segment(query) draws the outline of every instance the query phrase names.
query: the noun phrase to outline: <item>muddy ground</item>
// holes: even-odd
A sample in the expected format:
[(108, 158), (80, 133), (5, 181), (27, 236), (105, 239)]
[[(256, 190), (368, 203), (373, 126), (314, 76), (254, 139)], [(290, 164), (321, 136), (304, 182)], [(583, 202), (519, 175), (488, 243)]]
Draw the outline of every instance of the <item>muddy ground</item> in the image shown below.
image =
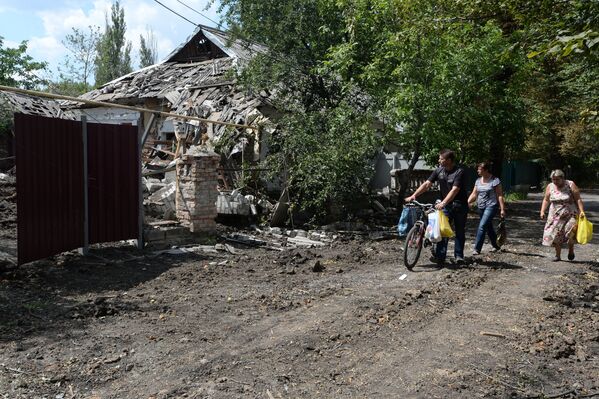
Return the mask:
[[(276, 251), (238, 246), (236, 255), (228, 252), (150, 256), (127, 247), (94, 251), (113, 263), (72, 255), (62, 256), (0, 273), (0, 398), (395, 398), (464, 398), (477, 397), (548, 398), (599, 397), (599, 293), (598, 236), (592, 244), (577, 248), (577, 259), (572, 262), (550, 263), (551, 250), (540, 246), (542, 223), (537, 218), (540, 196), (508, 205), (509, 241), (501, 254), (488, 254), (486, 246), (481, 257), (462, 267), (436, 268), (424, 256), (412, 273), (402, 268), (399, 240), (373, 241), (356, 236), (342, 236), (325, 248)], [(4, 251), (13, 248), (15, 225), (11, 221), (0, 224)], [(599, 221), (599, 194), (585, 193), (592, 220)], [(12, 218), (10, 205), (1, 209), (3, 219)], [(473, 215), (469, 221), (470, 238), (475, 224)]]

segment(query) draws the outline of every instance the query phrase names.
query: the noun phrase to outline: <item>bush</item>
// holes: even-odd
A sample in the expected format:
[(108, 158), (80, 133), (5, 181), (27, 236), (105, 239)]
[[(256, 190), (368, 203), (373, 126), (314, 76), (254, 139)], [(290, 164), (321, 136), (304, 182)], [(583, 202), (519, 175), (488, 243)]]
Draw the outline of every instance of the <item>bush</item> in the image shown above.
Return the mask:
[(527, 199), (527, 193), (523, 192), (510, 192), (505, 195), (505, 201), (509, 203), (509, 202), (513, 202)]

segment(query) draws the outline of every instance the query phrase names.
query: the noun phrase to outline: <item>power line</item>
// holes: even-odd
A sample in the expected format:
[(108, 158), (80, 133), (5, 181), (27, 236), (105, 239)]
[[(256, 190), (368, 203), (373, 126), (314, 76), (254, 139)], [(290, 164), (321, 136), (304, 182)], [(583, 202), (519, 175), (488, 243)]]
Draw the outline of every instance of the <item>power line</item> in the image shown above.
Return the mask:
[(175, 11), (164, 4), (158, 0), (154, 0), (154, 2), (158, 3), (158, 4), (167, 9), (178, 16), (197, 27), (198, 26), (200, 26), (200, 24), (198, 24), (192, 21), (180, 14)]
[[(288, 61), (278, 58), (272, 55), (267, 52), (260, 52), (247, 46), (247, 50), (251, 53), (258, 53), (267, 57), (271, 59), (282, 63), (288, 66), (292, 69), (294, 69), (301, 74), (309, 77), (310, 75), (304, 71), (300, 69), (297, 65), (294, 65)], [(216, 29), (202, 24), (196, 24), (173, 10), (157, 0), (154, 1), (175, 14), (198, 27), (203, 28)], [(176, 1), (207, 19), (219, 25), (221, 24), (213, 20), (186, 4), (179, 0)], [(246, 38), (240, 35), (240, 39), (248, 43), (249, 44), (262, 47), (266, 47), (266, 46)], [(231, 32), (226, 30), (220, 30), (224, 33), (231, 34)]]
[[(311, 76), (308, 73), (302, 70), (299, 66), (295, 65), (288, 61), (277, 57), (267, 52), (265, 53), (260, 53), (270, 59), (284, 64), (298, 72), (302, 75), (309, 77)], [(196, 24), (180, 14), (176, 12), (162, 3), (158, 0), (154, 0), (154, 1), (180, 17), (193, 24), (197, 27), (203, 28), (204, 27), (211, 29), (211, 27), (200, 24)], [(180, 0), (176, 0), (177, 2), (212, 22), (218, 25), (221, 25), (219, 23), (213, 20)], [(494, 74), (479, 81), (470, 84), (465, 87), (474, 86), (485, 81), (494, 77)], [(245, 41), (250, 44), (266, 47), (265, 46), (245, 38), (242, 35), (241, 39)], [(247, 50), (252, 53), (259, 53), (254, 49), (252, 49), (248, 46)], [(225, 33), (232, 33), (225, 30), (221, 30)]]
[(175, 0), (182, 5), (198, 14), (208, 20), (212, 22), (218, 26), (220, 25), (220, 23), (215, 21), (206, 15), (200, 12), (186, 4), (179, 0)]
[[(249, 47), (245, 48), (252, 53), (259, 53), (275, 61), (281, 62), (286, 65), (295, 70), (301, 74), (305, 76), (310, 77), (310, 75), (304, 71), (300, 69), (297, 65), (294, 65), (288, 61), (278, 58), (272, 55), (267, 52), (263, 53)], [(208, 26), (200, 24), (196, 24), (180, 14), (176, 12), (172, 9), (168, 7), (158, 0), (154, 0), (154, 1), (173, 13), (178, 16), (193, 24), (197, 27), (203, 28), (214, 29)], [(189, 6), (179, 0), (175, 0), (188, 8), (213, 22), (217, 23), (216, 22)], [(245, 38), (241, 36), (241, 39), (245, 41), (249, 44), (265, 47), (265, 46)], [(222, 29), (222, 32), (230, 34), (231, 32)]]

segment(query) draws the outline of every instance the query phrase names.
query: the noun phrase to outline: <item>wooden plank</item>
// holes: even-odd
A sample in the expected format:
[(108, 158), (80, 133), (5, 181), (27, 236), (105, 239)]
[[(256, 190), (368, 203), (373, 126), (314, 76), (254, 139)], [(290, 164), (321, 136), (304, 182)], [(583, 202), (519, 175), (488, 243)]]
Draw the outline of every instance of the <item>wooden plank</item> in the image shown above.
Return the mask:
[(151, 147), (151, 149), (157, 151), (170, 155), (174, 157), (176, 157), (176, 153), (175, 153), (165, 150), (155, 147)]

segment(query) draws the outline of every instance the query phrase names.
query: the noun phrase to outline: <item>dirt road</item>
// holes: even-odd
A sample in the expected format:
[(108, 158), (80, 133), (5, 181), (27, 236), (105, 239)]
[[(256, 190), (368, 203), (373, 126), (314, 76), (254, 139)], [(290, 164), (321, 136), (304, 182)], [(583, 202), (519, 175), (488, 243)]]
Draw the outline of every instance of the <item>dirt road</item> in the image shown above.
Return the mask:
[[(423, 258), (412, 273), (400, 266), (400, 241), (374, 242), (358, 238), (340, 239), (327, 248), (284, 251), (239, 248), (237, 254), (215, 253), (162, 256), (102, 265), (73, 256), (40, 263), (0, 276), (0, 397), (12, 398), (278, 398), (517, 397), (599, 397), (599, 275), (597, 235), (592, 244), (578, 247), (576, 261), (550, 263), (551, 249), (539, 246), (543, 222), (538, 219), (539, 196), (532, 195), (530, 200), (509, 205), (509, 242), (501, 254), (489, 254), (484, 247), (482, 256), (461, 268), (437, 268)], [(599, 221), (599, 193), (584, 193), (591, 220)], [(134, 250), (122, 248), (103, 253), (116, 259), (138, 255)], [(473, 216), (469, 223), (469, 238), (476, 224)], [(473, 247), (470, 238), (466, 253)]]

